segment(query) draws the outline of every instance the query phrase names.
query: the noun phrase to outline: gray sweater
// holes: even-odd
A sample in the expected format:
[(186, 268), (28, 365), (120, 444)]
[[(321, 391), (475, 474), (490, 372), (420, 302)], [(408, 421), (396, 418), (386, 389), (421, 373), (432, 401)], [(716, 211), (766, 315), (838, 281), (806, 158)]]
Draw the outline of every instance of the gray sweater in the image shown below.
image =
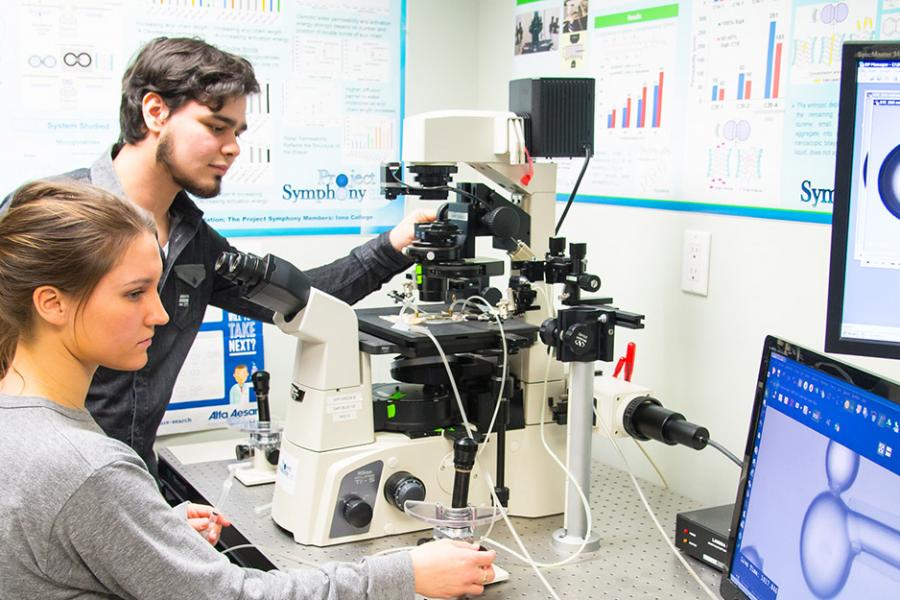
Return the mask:
[(0, 396), (0, 599), (88, 599), (117, 597), (143, 599), (273, 599), (280, 598), (377, 599), (414, 598), (412, 563), (408, 552), (364, 559), (359, 563), (329, 563), (316, 570), (310, 569), (266, 572), (234, 566), (188, 525), (184, 517), (165, 504), (143, 462), (129, 446), (105, 436), (86, 411), (65, 408), (44, 398)]

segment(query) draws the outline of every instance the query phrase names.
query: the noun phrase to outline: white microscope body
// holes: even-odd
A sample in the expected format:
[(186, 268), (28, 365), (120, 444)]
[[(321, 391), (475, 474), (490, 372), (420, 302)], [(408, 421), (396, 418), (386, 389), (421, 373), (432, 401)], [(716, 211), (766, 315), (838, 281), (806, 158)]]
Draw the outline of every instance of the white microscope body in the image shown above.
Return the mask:
[[(430, 526), (402, 512), (404, 499), (420, 499), (423, 487), (426, 501), (449, 504), (453, 482), (452, 442), (440, 436), (413, 439), (401, 433), (374, 432), (370, 355), (360, 351), (357, 316), (348, 304), (313, 289), (307, 306), (288, 322), (276, 317), (278, 327), (299, 339), (272, 506), (272, 517), (277, 524), (291, 532), (298, 543), (324, 546), (425, 529)], [(521, 183), (530, 166), (525, 164), (520, 119), (511, 112), (438, 112), (407, 118), (404, 129), (404, 162), (420, 164), (467, 164), (489, 181), (510, 193), (510, 199), (531, 215), (533, 252), (543, 257), (554, 222), (556, 167), (550, 163), (534, 164), (530, 184)], [(539, 517), (564, 512), (565, 476), (543, 449), (539, 428), (542, 404), (560, 401), (564, 387), (562, 364), (550, 359), (543, 344), (538, 343), (509, 357), (509, 372), (521, 382), (524, 398), (524, 427), (506, 432), (506, 484), (510, 490), (509, 515)], [(481, 471), (495, 472), (497, 435), (493, 436), (475, 466), (469, 499), (471, 505), (490, 505), (490, 496)], [(559, 456), (565, 453), (566, 428), (551, 421), (548, 408), (544, 426), (547, 443)], [(545, 301), (520, 319), (538, 326), (550, 315)], [(549, 373), (546, 394), (544, 388), (545, 373)]]

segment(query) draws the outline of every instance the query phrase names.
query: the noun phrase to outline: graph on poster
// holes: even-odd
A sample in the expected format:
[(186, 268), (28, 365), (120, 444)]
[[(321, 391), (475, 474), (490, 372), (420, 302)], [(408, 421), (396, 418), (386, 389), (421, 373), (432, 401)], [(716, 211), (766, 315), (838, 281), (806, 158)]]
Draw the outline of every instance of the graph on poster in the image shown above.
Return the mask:
[[(240, 136), (241, 152), (223, 182), (223, 192), (215, 198), (197, 200), (209, 223), (227, 236), (255, 236), (336, 233), (373, 233), (389, 229), (403, 216), (402, 202), (389, 202), (381, 195), (376, 175), (380, 163), (399, 158), (402, 106), (405, 0), (32, 0), (8, 3), (0, 19), (0, 106), (4, 131), (17, 142), (1, 148), (0, 198), (27, 180), (89, 166), (109, 149), (119, 136), (118, 110), (122, 75), (132, 56), (145, 42), (158, 37), (198, 37), (251, 61), (260, 84), (260, 93), (247, 97), (247, 131)], [(286, 186), (298, 194), (285, 194)]]
[[(803, 189), (831, 190), (833, 186), (841, 47), (847, 41), (900, 40), (900, 3), (895, 0), (701, 0), (674, 2), (643, 0), (513, 0), (516, 10), (509, 37), (516, 77), (555, 76), (591, 77), (596, 80), (595, 152), (580, 188), (578, 200), (596, 203), (826, 223), (830, 221), (830, 203), (815, 201)], [(554, 38), (559, 56), (539, 39), (516, 47), (512, 26), (528, 30), (536, 13), (545, 22), (562, 22), (563, 30)], [(583, 159), (559, 160), (559, 197), (568, 198)], [(565, 49), (575, 46), (585, 49), (582, 61), (568, 61)], [(566, 31), (566, 23), (585, 23), (584, 30)], [(527, 51), (532, 47), (549, 48), (540, 53)]]

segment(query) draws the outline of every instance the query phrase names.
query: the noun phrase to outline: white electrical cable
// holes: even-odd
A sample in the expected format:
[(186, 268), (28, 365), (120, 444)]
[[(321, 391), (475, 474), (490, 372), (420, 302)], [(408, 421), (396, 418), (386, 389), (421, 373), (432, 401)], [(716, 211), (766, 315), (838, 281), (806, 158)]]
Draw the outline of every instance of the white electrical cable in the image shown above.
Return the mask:
[[(628, 436), (634, 443), (643, 455), (655, 472), (659, 479), (661, 484), (664, 489), (669, 489), (669, 485), (667, 481), (658, 466), (640, 442), (635, 438)], [(601, 422), (600, 417), (597, 411), (596, 405), (593, 410), (594, 415), (599, 424)]]
[[(550, 363), (550, 356), (548, 352), (546, 363), (542, 396), (542, 407), (539, 426), (541, 440), (545, 450), (561, 469), (565, 472), (567, 479), (571, 481), (581, 500), (586, 516), (587, 529), (581, 544), (575, 553), (562, 560), (551, 563), (535, 563), (538, 567), (547, 568), (559, 567), (574, 561), (583, 551), (591, 534), (592, 524), (592, 512), (587, 498), (574, 476), (552, 450), (546, 440), (544, 430), (544, 425), (546, 404), (543, 400), (547, 397)], [(486, 539), (487, 542), (500, 546), (492, 540)]]
[[(582, 552), (590, 536), (592, 518), (589, 503), (583, 491), (568, 468), (551, 450), (544, 434), (544, 421), (546, 404), (542, 402), (540, 429), (542, 443), (545, 449), (572, 482), (580, 497), (587, 516), (587, 531), (581, 545), (576, 552), (565, 559), (552, 563), (541, 563), (534, 561), (505, 512), (500, 513), (524, 555), (511, 552), (513, 556), (530, 565), (553, 598), (559, 598), (538, 567), (555, 567), (567, 564), (575, 560)], [(409, 329), (426, 334), (435, 345), (445, 365), (457, 403), (465, 425), (467, 434), (474, 440), (469, 422), (448, 361), (441, 345), (427, 327), (414, 326)], [(504, 352), (504, 379), (501, 383), (500, 397), (501, 399), (505, 382), (507, 349), (501, 321), (493, 311), (487, 300), (479, 296), (472, 296), (463, 301), (463, 311), (470, 300), (477, 300), (483, 303), (495, 318), (500, 329)], [(496, 507), (500, 505), (490, 473), (486, 472), (485, 480)], [(543, 391), (543, 397), (547, 396), (550, 362), (550, 355), (548, 354), (546, 364)], [(492, 431), (499, 406), (499, 401), (487, 432), (488, 438)], [(488, 538), (486, 533), (482, 540), (501, 548), (501, 545)], [(538, 289), (544, 293), (549, 307), (551, 305), (547, 291)], [(483, 447), (476, 456), (476, 464), (481, 452)]]
[[(488, 310), (478, 307), (483, 312), (490, 312), (495, 317), (500, 333), (503, 350), (503, 364), (502, 371), (503, 377), (494, 412), (485, 436), (485, 442), (479, 450), (476, 456), (476, 464), (478, 466), (477, 459), (486, 447), (493, 429), (503, 395), (506, 376), (508, 369), (508, 357), (506, 341), (501, 319), (492, 309), (491, 305), (481, 296), (472, 296), (484, 303)], [(430, 331), (423, 327), (413, 326), (410, 330), (423, 332), (432, 340), (440, 354), (460, 409), (464, 424), (471, 438), (470, 425), (464, 408), (450, 367), (442, 348)], [(459, 303), (463, 303), (463, 311), (468, 299), (463, 301), (457, 300), (452, 303), (449, 310), (452, 312), (454, 306)], [(491, 521), (485, 537), (493, 530), (494, 521)], [(496, 504), (495, 506), (495, 518), (496, 514)]]
[(550, 296), (548, 289), (548, 285), (545, 281), (541, 287), (534, 287), (535, 291), (539, 292), (543, 295), (548, 307), (549, 313), (551, 318), (556, 318), (556, 310), (554, 305), (551, 301)]
[[(495, 425), (504, 391), (508, 372), (508, 349), (502, 322), (497, 312), (485, 298), (476, 295), (468, 297), (463, 301), (457, 300), (452, 303), (450, 309), (458, 303), (462, 302), (464, 311), (470, 299), (482, 302), (486, 308), (480, 308), (484, 314), (488, 314), (494, 318), (500, 334), (503, 353), (502, 374), (498, 397), (492, 417), (486, 432), (485, 442), (479, 450), (479, 455), (483, 452), (486, 446)], [(431, 338), (443, 360), (455, 394), (459, 397), (459, 393), (451, 370), (442, 348), (427, 328), (415, 326), (410, 326), (411, 330), (425, 333)], [(470, 428), (471, 424), (460, 402), (462, 416), (465, 424)], [(404, 309), (408, 306), (415, 310), (421, 310), (414, 304), (404, 302)]]
[[(451, 303), (448, 309), (448, 312), (452, 312), (457, 304), (462, 304), (463, 306), (462, 311), (467, 307), (468, 298), (460, 300), (456, 300)], [(483, 312), (485, 312), (482, 307), (476, 307)]]
[(370, 556), (375, 557), (402, 551), (410, 551), (416, 548), (418, 546), (403, 546), (401, 547), (389, 548), (385, 550), (380, 551), (370, 555)]
[(224, 505), (233, 486), (236, 471), (250, 466), (250, 461), (244, 461), (227, 465), (228, 474), (223, 482), (217, 502), (211, 508), (209, 522), (204, 534), (208, 538), (214, 532), (218, 516), (222, 514), (221, 509)]
[[(553, 452), (546, 441), (544, 433), (544, 425), (546, 404), (543, 399), (547, 397), (549, 374), (551, 360), (548, 352), (545, 370), (542, 396), (542, 408), (540, 420), (540, 428), (541, 440), (544, 448), (562, 470), (566, 473), (567, 479), (572, 481), (579, 495), (586, 513), (587, 523), (587, 530), (585, 536), (576, 552), (563, 560), (552, 563), (546, 563), (534, 562), (535, 566), (545, 568), (553, 568), (567, 564), (575, 560), (583, 551), (590, 536), (592, 515), (587, 497), (567, 467)], [(488, 537), (493, 528), (493, 522), (483, 537), (486, 542), (495, 544), (498, 548), (502, 546)], [(549, 309), (553, 311), (548, 292), (544, 289), (535, 288), (543, 293)], [(533, 562), (530, 556), (525, 550), (527, 559), (513, 552), (514, 556), (527, 563)], [(470, 299), (478, 299), (490, 306), (482, 297), (474, 296)], [(493, 418), (488, 432), (493, 431)], [(516, 533), (508, 522), (515, 538)], [(506, 349), (504, 340), (504, 355)], [(491, 490), (493, 496), (493, 484)], [(525, 547), (521, 546), (524, 552)]]
[(673, 554), (681, 563), (705, 593), (713, 600), (719, 600), (719, 597), (704, 583), (678, 550), (662, 526), (649, 504), (624, 454), (604, 422), (598, 418), (598, 422), (607, 432), (614, 448), (622, 460), (629, 476), (645, 508), (669, 549)]
[(469, 437), (474, 438), (472, 434), (472, 426), (469, 420), (461, 399), (454, 377), (447, 358), (442, 347), (438, 341), (428, 328), (415, 325), (408, 328), (411, 331), (424, 334), (431, 339), (439, 353), (448, 375), (450, 383), (459, 407), (464, 427)]
[(402, 307), (398, 317), (402, 318), (408, 308), (414, 312), (429, 316), (433, 314), (422, 309), (416, 304), (408, 300), (405, 299), (401, 300)]
[(503, 364), (501, 374), (501, 382), (498, 397), (492, 417), (487, 430), (484, 444), (478, 451), (478, 456), (486, 449), (490, 438), (490, 435), (493, 431), (499, 411), (501, 400), (502, 402), (508, 371), (508, 349), (502, 322), (497, 312), (486, 299), (480, 296), (470, 296), (464, 305), (470, 300), (477, 300), (482, 302), (487, 309), (487, 313), (494, 317), (500, 333), (503, 355)]
[[(644, 456), (656, 473), (662, 485), (665, 489), (669, 489), (669, 484), (656, 463), (644, 448), (636, 439), (632, 438), (635, 444)], [(543, 295), (551, 313), (551, 318), (556, 316), (555, 306), (550, 300), (549, 285), (545, 281), (542, 287), (535, 287), (535, 289)], [(594, 413), (597, 414), (596, 407), (594, 407)]]
[[(464, 311), (469, 300), (480, 300), (488, 310), (481, 309), (494, 317), (500, 333), (502, 346), (503, 356), (502, 378), (497, 401), (488, 427), (485, 436), (485, 440), (477, 452), (476, 459), (486, 450), (495, 425), (503, 395), (508, 372), (508, 349), (502, 322), (497, 312), (491, 306), (487, 300), (480, 296), (472, 296), (464, 301), (463, 306)], [(494, 490), (492, 494), (495, 509), (494, 520), (491, 521), (487, 530), (482, 537), (487, 538), (492, 531), (496, 520), (497, 509), (500, 505), (499, 501)], [(492, 491), (494, 487), (493, 482), (489, 482)], [(489, 472), (485, 475), (489, 478)]]
[[(510, 531), (514, 539), (524, 555), (524, 562), (530, 565), (541, 582), (554, 600), (561, 600), (553, 588), (540, 570), (539, 563), (532, 558), (505, 511), (501, 511), (500, 514)], [(492, 479), (488, 472), (485, 479), (495, 503), (495, 506), (499, 505), (499, 500), (494, 492)], [(482, 538), (482, 541), (489, 542), (489, 538)], [(519, 555), (513, 553), (514, 556), (519, 557)]]
[(643, 446), (637, 439), (632, 437), (631, 438), (656, 473), (664, 489), (669, 489), (669, 485), (658, 466)]
[(265, 504), (259, 505), (253, 508), (253, 511), (256, 516), (261, 516), (265, 513), (270, 513), (272, 508), (273, 503), (271, 502)]
[(513, 122), (513, 128), (516, 134), (517, 140), (520, 144), (516, 150), (516, 156), (517, 164), (521, 164), (525, 162), (526, 159), (525, 154), (525, 148), (526, 148), (523, 122), (519, 118)]
[[(465, 409), (444, 351), (437, 339), (426, 327), (414, 326), (410, 330), (423, 333), (431, 339), (441, 356), (448, 374), (460, 412), (463, 417), (467, 435), (474, 440), (470, 425), (466, 416)], [(560, 598), (541, 572), (536, 562), (532, 560), (525, 546), (505, 512), (500, 510), (500, 514), (509, 528), (514, 538), (527, 559), (525, 560), (534, 570), (538, 578), (555, 600), (560, 600)], [(486, 471), (485, 481), (495, 506), (499, 507), (500, 503), (493, 488), (493, 480)], [(476, 465), (478, 465), (478, 458), (476, 454)], [(485, 542), (488, 538), (482, 538)]]

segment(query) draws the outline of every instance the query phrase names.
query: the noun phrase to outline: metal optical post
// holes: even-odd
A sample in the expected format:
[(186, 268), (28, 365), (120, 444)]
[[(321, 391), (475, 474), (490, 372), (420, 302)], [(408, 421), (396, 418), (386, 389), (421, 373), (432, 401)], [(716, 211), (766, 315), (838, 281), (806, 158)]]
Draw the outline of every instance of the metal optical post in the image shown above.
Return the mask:
[[(578, 306), (559, 311), (557, 319), (549, 319), (542, 325), (541, 340), (554, 349), (558, 360), (570, 363), (568, 409), (568, 443), (567, 464), (573, 478), (567, 481), (566, 505), (564, 516), (564, 527), (553, 533), (553, 544), (559, 549), (578, 549), (584, 542), (584, 550), (589, 552), (597, 549), (601, 542), (595, 531), (587, 538), (588, 524), (576, 484), (588, 499), (590, 494), (590, 471), (593, 418), (593, 364), (599, 357), (601, 330), (601, 310), (595, 307)], [(614, 325), (610, 323), (609, 330), (614, 331)]]
[[(593, 380), (594, 376), (593, 361), (589, 362), (574, 362), (570, 364), (569, 383), (569, 410), (568, 429), (569, 433), (568, 456), (568, 467), (586, 497), (590, 497), (591, 450), (593, 419)], [(556, 548), (566, 548), (579, 547), (587, 534), (587, 517), (583, 508), (580, 497), (572, 481), (568, 481), (564, 522), (564, 527), (552, 533)], [(599, 536), (593, 531), (585, 546), (586, 551), (596, 550), (599, 546)]]
[(567, 463), (573, 478), (568, 481), (563, 527), (553, 533), (553, 544), (557, 549), (576, 550), (584, 544), (584, 551), (595, 551), (601, 543), (595, 531), (588, 537), (588, 522), (576, 483), (586, 498), (590, 499), (590, 476), (593, 415), (594, 362), (598, 360), (611, 361), (613, 357), (614, 334), (616, 325), (642, 329), (642, 316), (620, 311), (610, 306), (579, 306), (560, 310), (556, 319), (547, 319), (541, 327), (541, 340), (554, 350), (558, 361), (570, 363), (568, 409), (568, 446)]

